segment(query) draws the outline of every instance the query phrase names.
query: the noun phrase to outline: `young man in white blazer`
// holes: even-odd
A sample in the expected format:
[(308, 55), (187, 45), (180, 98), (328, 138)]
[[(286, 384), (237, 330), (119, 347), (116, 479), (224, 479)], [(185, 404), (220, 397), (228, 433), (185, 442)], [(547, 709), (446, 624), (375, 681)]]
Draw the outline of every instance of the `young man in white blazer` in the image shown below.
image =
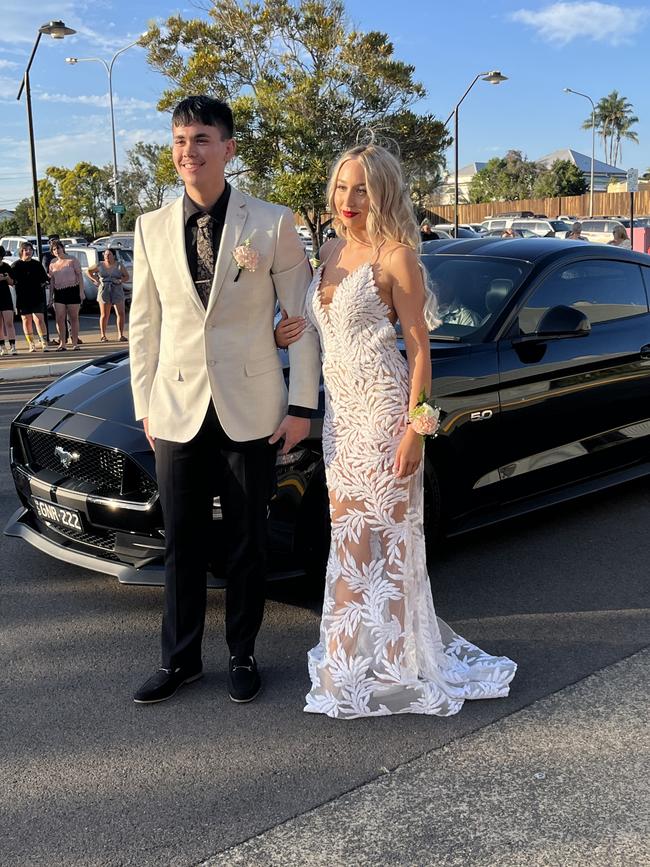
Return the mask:
[(250, 702), (262, 688), (253, 649), (263, 617), (267, 505), (274, 488), (276, 450), (286, 453), (308, 434), (310, 411), (317, 407), (320, 359), (317, 335), (310, 331), (289, 348), (290, 378), (288, 394), (274, 338), (273, 324), (276, 301), (292, 316), (302, 315), (311, 271), (290, 210), (243, 194), (225, 182), (225, 167), (235, 154), (232, 112), (227, 104), (203, 95), (184, 99), (172, 113), (173, 162), (185, 186), (185, 194), (171, 204), (141, 216), (136, 223), (132, 303), (129, 334), (132, 391), (136, 413), (153, 448), (165, 530), (165, 599), (162, 629), (162, 666), (134, 695), (136, 703), (154, 703), (170, 698), (181, 686), (202, 676), (201, 646), (204, 624), (213, 496), (220, 494), (224, 528), (226, 588), (226, 640), (229, 648), (228, 689), (232, 701)]

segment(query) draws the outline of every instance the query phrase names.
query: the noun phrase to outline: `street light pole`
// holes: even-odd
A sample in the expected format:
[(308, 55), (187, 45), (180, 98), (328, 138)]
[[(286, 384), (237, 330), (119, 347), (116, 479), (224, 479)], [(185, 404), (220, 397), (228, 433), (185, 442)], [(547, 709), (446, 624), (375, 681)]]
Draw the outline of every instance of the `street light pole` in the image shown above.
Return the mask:
[(499, 84), (508, 78), (500, 73), (497, 69), (490, 72), (482, 72), (477, 75), (466, 90), (462, 97), (456, 104), (453, 111), (446, 120), (445, 128), (453, 115), (454, 119), (454, 171), (455, 175), (454, 190), (454, 237), (458, 237), (459, 220), (458, 217), (459, 195), (459, 177), (458, 179), (459, 165), (458, 128), (459, 107), (478, 80), (481, 79), (491, 84)]
[(593, 217), (593, 205), (594, 183), (595, 140), (595, 105), (593, 99), (586, 94), (579, 92), (565, 86), (564, 91), (570, 93), (584, 97), (591, 103), (592, 109), (592, 147), (591, 160), (590, 183), (590, 197), (589, 214), (590, 218)]
[(55, 39), (61, 39), (68, 35), (73, 35), (76, 31), (65, 26), (64, 22), (56, 20), (40, 27), (19, 88), (17, 98), (19, 102), (24, 89), (27, 114), (33, 194), (34, 223), (38, 261), (42, 258), (42, 246), (39, 216), (39, 207), (38, 184), (35, 148), (29, 72), (38, 48), (42, 35), (49, 35)]
[(112, 146), (114, 207), (116, 220), (116, 231), (120, 232), (121, 226), (121, 215), (117, 210), (119, 203), (118, 166), (117, 162), (116, 141), (113, 94), (112, 83), (112, 73), (114, 64), (117, 58), (123, 53), (134, 46), (139, 44), (140, 38), (132, 43), (117, 51), (113, 56), (109, 63), (103, 59), (94, 57), (88, 58), (82, 58), (70, 57), (66, 58), (66, 63), (74, 65), (80, 62), (98, 62), (102, 64), (107, 72), (108, 80)]

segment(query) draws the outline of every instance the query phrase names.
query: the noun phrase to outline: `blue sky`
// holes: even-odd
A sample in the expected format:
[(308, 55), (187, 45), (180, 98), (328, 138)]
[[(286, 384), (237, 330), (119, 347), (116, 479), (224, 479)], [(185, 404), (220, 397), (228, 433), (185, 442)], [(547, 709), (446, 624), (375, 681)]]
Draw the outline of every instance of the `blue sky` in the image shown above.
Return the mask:
[[(650, 168), (650, 105), (644, 49), (650, 35), (650, 5), (646, 2), (528, 2), (521, 0), (468, 1), (453, 5), (438, 0), (346, 0), (350, 20), (358, 29), (387, 31), (394, 44), (396, 57), (415, 66), (415, 77), (427, 87), (428, 95), (415, 110), (431, 111), (444, 120), (477, 72), (498, 68), (510, 79), (497, 87), (479, 81), (462, 105), (460, 120), (460, 164), (488, 159), (516, 147), (532, 159), (567, 146), (590, 155), (592, 135), (579, 127), (591, 110), (587, 100), (562, 92), (565, 86), (587, 93), (596, 101), (615, 88), (630, 100), (640, 121), (636, 128), (641, 144), (624, 143), (622, 167)], [(31, 192), (25, 104), (14, 99), (39, 26), (57, 17), (79, 32), (59, 42), (44, 36), (32, 68), (31, 79), (39, 177), (48, 165), (71, 166), (84, 159), (104, 166), (112, 161), (106, 73), (100, 63), (65, 64), (65, 56), (109, 58), (146, 30), (148, 21), (178, 13), (188, 18), (204, 14), (191, 3), (177, 5), (167, 0), (111, 0), (38, 2), (28, 7), (23, 0), (2, 0), (0, 36), (0, 208), (9, 208)], [(133, 48), (117, 59), (113, 74), (119, 164), (123, 163), (125, 150), (138, 141), (168, 141), (168, 115), (156, 112), (156, 103), (166, 81), (147, 66), (143, 49)], [(597, 141), (596, 157), (604, 158)]]

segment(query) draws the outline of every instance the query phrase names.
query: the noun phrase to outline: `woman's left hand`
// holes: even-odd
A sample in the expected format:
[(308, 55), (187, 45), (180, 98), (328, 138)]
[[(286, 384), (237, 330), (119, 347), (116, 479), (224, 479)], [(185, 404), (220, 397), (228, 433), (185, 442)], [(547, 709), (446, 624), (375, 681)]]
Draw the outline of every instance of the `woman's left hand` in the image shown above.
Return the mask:
[(421, 462), (423, 454), (423, 442), (422, 437), (414, 432), (409, 425), (397, 449), (393, 470), (394, 474), (397, 478), (404, 478), (413, 474), (418, 468)]
[(276, 345), (280, 348), (285, 348), (299, 339), (306, 327), (306, 320), (302, 317), (289, 317), (286, 311), (282, 309), (281, 314), (282, 318), (278, 323), (275, 329), (275, 339)]

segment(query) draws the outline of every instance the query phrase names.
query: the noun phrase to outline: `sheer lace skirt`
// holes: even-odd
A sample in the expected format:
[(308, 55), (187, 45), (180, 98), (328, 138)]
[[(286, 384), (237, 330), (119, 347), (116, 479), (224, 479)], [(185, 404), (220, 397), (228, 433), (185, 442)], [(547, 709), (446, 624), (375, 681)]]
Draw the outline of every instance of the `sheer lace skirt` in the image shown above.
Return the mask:
[(392, 428), (378, 438), (375, 426), (357, 428), (349, 435), (337, 436), (342, 420), (329, 399), (324, 430), (324, 446), (332, 531), (319, 643), (307, 656), (312, 687), (306, 699), (305, 711), (343, 718), (403, 713), (420, 713), (447, 716), (457, 713), (466, 699), (506, 697), (517, 666), (509, 659), (489, 655), (457, 634), (435, 614), (427, 568), (423, 522), (423, 469), (407, 479), (396, 479), (392, 471), (395, 451), (403, 433), (405, 413), (392, 417)]

